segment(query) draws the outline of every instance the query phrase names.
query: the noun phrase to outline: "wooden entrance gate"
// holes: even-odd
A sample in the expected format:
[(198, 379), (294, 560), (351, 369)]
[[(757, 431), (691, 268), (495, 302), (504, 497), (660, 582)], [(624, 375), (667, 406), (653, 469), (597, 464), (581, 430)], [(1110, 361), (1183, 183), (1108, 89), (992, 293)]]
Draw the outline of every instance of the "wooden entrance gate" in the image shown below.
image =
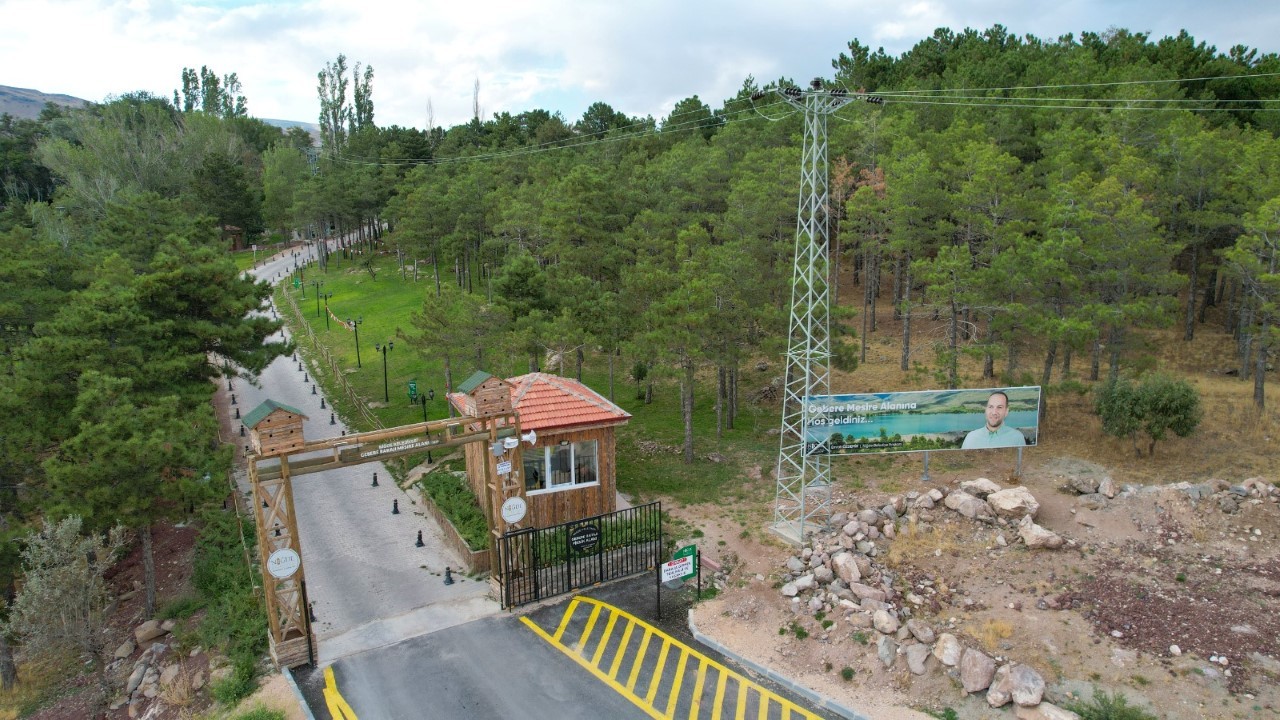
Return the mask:
[(505, 533), (499, 539), (499, 558), (501, 565), (501, 596), (504, 609), (571, 592), (576, 589), (653, 570), (660, 561), (662, 540), (660, 502), (648, 504), (545, 528), (529, 528)]

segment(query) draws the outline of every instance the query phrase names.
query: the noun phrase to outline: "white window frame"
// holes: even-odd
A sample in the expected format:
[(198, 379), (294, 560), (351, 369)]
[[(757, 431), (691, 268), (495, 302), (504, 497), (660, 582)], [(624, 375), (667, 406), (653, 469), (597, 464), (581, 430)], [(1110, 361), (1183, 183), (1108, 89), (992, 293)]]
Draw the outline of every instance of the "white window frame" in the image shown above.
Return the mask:
[[(532, 448), (524, 453), (524, 461), (526, 465), (531, 454), (541, 452), (540, 482), (538, 488), (529, 488), (526, 477), (526, 495), (544, 494), (596, 486), (600, 485), (599, 462), (600, 441), (594, 439), (575, 442), (566, 441), (561, 444), (543, 446)], [(595, 480), (588, 482), (578, 481), (577, 472), (578, 446), (590, 443), (595, 446), (593, 453), (594, 465), (591, 469), (595, 476)], [(554, 485), (549, 484), (552, 477), (552, 460), (561, 448), (567, 448), (569, 453), (568, 462), (570, 481)]]

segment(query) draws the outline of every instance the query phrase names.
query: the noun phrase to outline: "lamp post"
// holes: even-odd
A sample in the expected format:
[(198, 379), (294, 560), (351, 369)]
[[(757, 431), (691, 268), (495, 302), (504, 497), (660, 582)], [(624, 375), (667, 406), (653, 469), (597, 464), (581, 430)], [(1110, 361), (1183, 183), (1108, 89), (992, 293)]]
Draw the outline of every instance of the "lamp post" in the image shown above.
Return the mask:
[(393, 340), (381, 345), (375, 343), (375, 350), (382, 353), (384, 372), (384, 401), (389, 403), (389, 391), (387, 365), (387, 353), (394, 348)]
[(318, 280), (314, 280), (309, 284), (315, 286), (316, 290), (317, 316), (318, 318), (320, 315), (320, 288), (325, 282)]
[(422, 405), (423, 421), (424, 423), (428, 421), (427, 405), (429, 401), (434, 401), (434, 389), (428, 389), (427, 393), (418, 395), (418, 402)]
[(324, 302), (324, 308), (325, 310), (324, 315), (326, 323), (326, 331), (330, 330), (329, 319), (328, 300), (332, 297), (333, 293), (331, 291), (323, 294)]
[(357, 361), (358, 369), (362, 367), (360, 352), (358, 329), (359, 325), (363, 322), (362, 316), (354, 320), (350, 319), (347, 321), (352, 326), (355, 333), (355, 341), (357, 356)]

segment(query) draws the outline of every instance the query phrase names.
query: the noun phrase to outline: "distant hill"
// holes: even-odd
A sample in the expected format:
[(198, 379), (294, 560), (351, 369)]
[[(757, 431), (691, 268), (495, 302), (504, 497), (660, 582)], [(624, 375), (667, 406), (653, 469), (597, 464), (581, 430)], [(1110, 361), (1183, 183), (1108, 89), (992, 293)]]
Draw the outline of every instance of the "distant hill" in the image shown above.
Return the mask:
[[(0, 85), (0, 114), (7, 114), (20, 119), (37, 119), (45, 104), (50, 102), (60, 106), (78, 108), (85, 106), (87, 102), (83, 99), (63, 94), (49, 94), (37, 90)], [(318, 137), (319, 127), (317, 123), (298, 121), (261, 118), (262, 122), (287, 130), (291, 127), (302, 127), (314, 137)]]
[(86, 100), (63, 94), (48, 94), (37, 90), (0, 85), (0, 114), (8, 114), (16, 118), (33, 120), (38, 118), (46, 103), (52, 102), (56, 105), (75, 108), (84, 107)]

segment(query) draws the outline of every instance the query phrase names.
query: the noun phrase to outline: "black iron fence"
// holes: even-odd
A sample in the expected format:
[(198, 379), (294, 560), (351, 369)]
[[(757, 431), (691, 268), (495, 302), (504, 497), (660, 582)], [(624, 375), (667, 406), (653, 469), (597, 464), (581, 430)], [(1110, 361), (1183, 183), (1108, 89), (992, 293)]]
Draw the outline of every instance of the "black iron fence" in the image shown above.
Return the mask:
[(502, 568), (504, 608), (519, 606), (602, 582), (638, 574), (654, 569), (660, 560), (662, 542), (660, 502), (648, 504), (545, 528), (532, 528), (508, 533), (499, 539), (499, 558)]

